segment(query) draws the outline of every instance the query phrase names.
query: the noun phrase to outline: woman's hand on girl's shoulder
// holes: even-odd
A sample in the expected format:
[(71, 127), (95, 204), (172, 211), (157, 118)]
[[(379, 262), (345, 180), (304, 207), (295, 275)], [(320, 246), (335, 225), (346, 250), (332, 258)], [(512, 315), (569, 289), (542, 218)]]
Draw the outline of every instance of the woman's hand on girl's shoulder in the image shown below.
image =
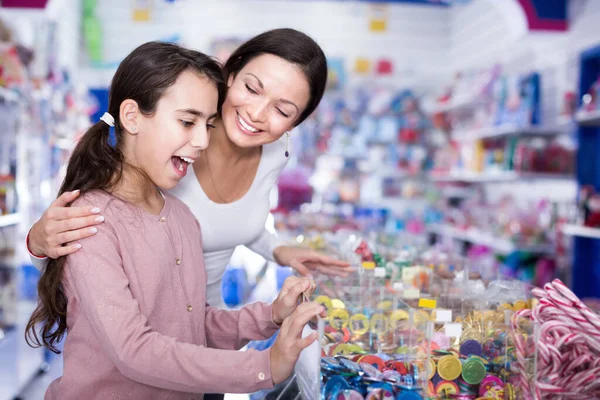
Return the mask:
[(67, 206), (79, 196), (79, 190), (70, 192), (65, 192), (54, 201), (35, 224), (31, 228), (27, 245), (31, 253), (40, 257), (45, 256), (55, 259), (78, 251), (82, 246), (78, 243), (72, 243), (96, 234), (98, 229), (93, 226), (103, 223), (104, 219), (99, 208), (91, 206), (73, 207)]

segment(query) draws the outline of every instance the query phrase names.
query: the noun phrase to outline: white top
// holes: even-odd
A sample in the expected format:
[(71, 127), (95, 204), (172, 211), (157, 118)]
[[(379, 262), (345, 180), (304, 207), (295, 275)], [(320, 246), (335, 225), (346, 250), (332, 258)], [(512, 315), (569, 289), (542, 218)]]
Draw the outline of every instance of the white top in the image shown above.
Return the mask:
[[(282, 245), (283, 241), (265, 229), (265, 225), (270, 209), (269, 195), (288, 160), (285, 156), (285, 136), (275, 142), (264, 145), (256, 176), (248, 192), (240, 199), (231, 203), (221, 204), (211, 201), (202, 188), (192, 168), (170, 193), (180, 199), (187, 205), (198, 220), (202, 228), (203, 249), (207, 274), (207, 303), (219, 307), (224, 305), (222, 297), (221, 282), (228, 263), (237, 245), (244, 245), (269, 260), (273, 261), (273, 252), (276, 247)], [(37, 258), (30, 254), (33, 264), (41, 270), (44, 265), (44, 259)]]

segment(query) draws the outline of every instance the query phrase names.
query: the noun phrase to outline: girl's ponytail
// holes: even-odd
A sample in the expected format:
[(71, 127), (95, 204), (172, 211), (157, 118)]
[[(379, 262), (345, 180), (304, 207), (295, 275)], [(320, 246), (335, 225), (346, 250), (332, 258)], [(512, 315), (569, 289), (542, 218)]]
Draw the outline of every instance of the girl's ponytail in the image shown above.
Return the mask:
[[(115, 137), (111, 138), (110, 133), (112, 129), (106, 122), (101, 120), (90, 128), (81, 138), (73, 151), (67, 169), (66, 175), (58, 195), (78, 188), (82, 193), (95, 189), (108, 189), (113, 183), (118, 181), (122, 173), (123, 157), (117, 142), (114, 146), (110, 143), (111, 139), (118, 139), (115, 132)], [(66, 312), (67, 308), (67, 299), (61, 284), (66, 258), (61, 257), (57, 259), (48, 259), (46, 267), (38, 282), (38, 305), (27, 325), (25, 333), (26, 342), (33, 347), (45, 346), (53, 352), (58, 353), (57, 345), (62, 339), (67, 330)], [(35, 329), (39, 325), (43, 326), (39, 332)]]

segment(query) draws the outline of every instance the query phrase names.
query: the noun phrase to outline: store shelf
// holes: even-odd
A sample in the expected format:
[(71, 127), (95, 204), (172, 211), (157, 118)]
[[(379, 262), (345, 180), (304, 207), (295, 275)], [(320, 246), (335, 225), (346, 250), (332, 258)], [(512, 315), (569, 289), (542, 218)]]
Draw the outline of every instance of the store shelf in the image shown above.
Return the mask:
[(449, 186), (451, 187), (442, 187), (440, 190), (444, 197), (449, 198), (467, 198), (474, 195), (474, 191), (472, 187), (455, 187)]
[(20, 222), (21, 218), (20, 214), (16, 213), (12, 213), (14, 214), (9, 214), (0, 216), (0, 228), (5, 227), (16, 225)]
[(568, 225), (563, 226), (562, 231), (565, 235), (589, 238), (600, 239), (600, 228), (594, 228), (570, 224), (566, 224)]
[(474, 229), (465, 230), (454, 227), (450, 225), (433, 225), (427, 228), (427, 232), (474, 244), (482, 245), (487, 247), (502, 254), (509, 254), (517, 251), (541, 254), (552, 254), (554, 251), (553, 246), (549, 245), (520, 246), (505, 238), (500, 238), (489, 233)]
[(579, 111), (576, 115), (576, 119), (579, 124), (586, 126), (600, 126), (600, 110), (593, 111)]
[(534, 126), (520, 127), (513, 124), (506, 124), (503, 125), (463, 131), (459, 130), (454, 131), (452, 135), (452, 139), (459, 141), (470, 141), (484, 139), (495, 138), (507, 136), (514, 136), (518, 135), (523, 136), (527, 135), (532, 136), (547, 136), (560, 134), (562, 130), (559, 126), (553, 128)]
[(544, 173), (520, 173), (512, 171), (499, 171), (495, 172), (479, 173), (467, 172), (444, 174), (430, 174), (429, 179), (435, 182), (455, 182), (478, 183), (503, 182), (511, 182), (525, 180), (571, 180), (575, 178), (571, 175)]
[(485, 103), (477, 97), (473, 96), (462, 96), (447, 103), (441, 104), (436, 104), (431, 106), (427, 108), (427, 112), (433, 115), (442, 113), (446, 113), (455, 111), (475, 106), (479, 104)]
[(385, 166), (378, 166), (374, 168), (364, 171), (382, 178), (390, 178), (412, 180), (421, 180), (425, 178), (424, 172), (410, 172), (402, 170), (395, 166)]
[(557, 118), (556, 122), (560, 129), (563, 130), (570, 127), (577, 123), (577, 122), (574, 116), (568, 115), (561, 115)]
[(6, 101), (15, 102), (19, 102), (20, 98), (20, 96), (15, 92), (11, 90), (7, 89), (3, 87), (0, 87), (0, 98)]

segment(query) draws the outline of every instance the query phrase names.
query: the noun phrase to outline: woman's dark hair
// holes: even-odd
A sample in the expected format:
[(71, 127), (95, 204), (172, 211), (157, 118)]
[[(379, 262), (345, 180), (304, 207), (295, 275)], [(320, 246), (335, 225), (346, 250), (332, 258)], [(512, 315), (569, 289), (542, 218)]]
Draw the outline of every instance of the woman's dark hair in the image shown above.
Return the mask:
[[(109, 93), (108, 111), (115, 119), (114, 134), (116, 138), (116, 144), (109, 142), (110, 133), (108, 124), (101, 120), (95, 124), (82, 136), (72, 153), (59, 194), (77, 189), (83, 193), (97, 189), (110, 191), (121, 180), (125, 161), (121, 148), (122, 127), (118, 119), (121, 103), (129, 98), (136, 101), (143, 115), (152, 115), (156, 110), (159, 100), (184, 71), (192, 71), (214, 83), (219, 92), (219, 109), (226, 94), (226, 87), (221, 66), (213, 59), (199, 52), (183, 48), (175, 44), (156, 42), (150, 42), (142, 45), (131, 52), (120, 64), (113, 78)], [(65, 261), (65, 256), (54, 260), (50, 259), (38, 282), (38, 304), (26, 327), (25, 338), (28, 344), (33, 347), (45, 346), (55, 353), (60, 353), (56, 347), (67, 330), (67, 299), (61, 283)]]
[(270, 54), (281, 58), (299, 67), (306, 77), (310, 88), (310, 97), (306, 108), (295, 123), (296, 126), (303, 121), (316, 109), (322, 98), (327, 82), (327, 61), (324, 53), (320, 46), (311, 38), (307, 35), (294, 29), (285, 28), (267, 31), (252, 38), (240, 46), (227, 60), (224, 67), (225, 78), (234, 77), (243, 69), (246, 64), (256, 57), (265, 54)]

